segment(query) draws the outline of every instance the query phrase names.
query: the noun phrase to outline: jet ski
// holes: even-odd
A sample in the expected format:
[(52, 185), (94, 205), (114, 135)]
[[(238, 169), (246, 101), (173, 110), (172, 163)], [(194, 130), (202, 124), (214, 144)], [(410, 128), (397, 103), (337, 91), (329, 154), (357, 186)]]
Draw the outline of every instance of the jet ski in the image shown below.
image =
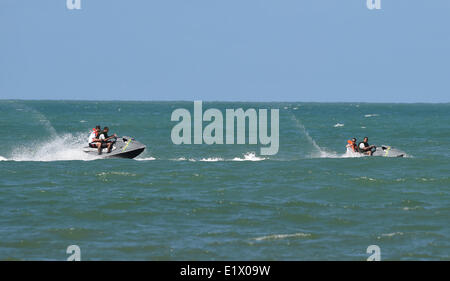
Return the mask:
[[(382, 146), (377, 146), (373, 149), (372, 150), (372, 156), (387, 157), (403, 157), (407, 154), (406, 153), (400, 150), (387, 145), (380, 145)], [(369, 155), (362, 153), (358, 152), (354, 152), (349, 148), (347, 148), (347, 152), (361, 154), (364, 156), (369, 156)]]
[(372, 156), (393, 157), (404, 157), (405, 155), (406, 154), (402, 151), (387, 145), (383, 145), (381, 146), (376, 146), (374, 151), (373, 152)]
[(113, 144), (111, 152), (107, 154), (107, 149), (105, 148), (102, 150), (102, 154), (98, 154), (98, 148), (91, 148), (88, 146), (83, 148), (84, 152), (96, 158), (102, 159), (103, 158), (124, 158), (133, 159), (139, 155), (145, 150), (146, 146), (132, 138), (127, 136), (122, 136), (124, 137), (119, 137), (112, 139)]

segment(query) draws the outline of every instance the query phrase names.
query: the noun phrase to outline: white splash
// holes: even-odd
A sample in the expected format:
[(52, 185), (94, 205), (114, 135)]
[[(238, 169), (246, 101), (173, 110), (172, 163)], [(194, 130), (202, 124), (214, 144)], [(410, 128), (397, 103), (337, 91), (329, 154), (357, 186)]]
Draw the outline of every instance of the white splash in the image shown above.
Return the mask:
[(153, 157), (146, 157), (144, 158), (136, 158), (133, 160), (140, 161), (153, 161), (157, 159)]
[(83, 147), (87, 146), (87, 133), (79, 133), (78, 135), (66, 134), (58, 136), (51, 136), (49, 140), (41, 141), (19, 146), (14, 149), (13, 150), (9, 159), (13, 161), (40, 161), (44, 162), (53, 161), (80, 160), (86, 161), (95, 159), (93, 157), (83, 152)]
[(179, 157), (181, 158), (171, 159), (169, 160), (176, 161), (184, 161), (188, 160), (184, 157)]
[(339, 127), (344, 127), (344, 124), (340, 123), (335, 124), (333, 127), (336, 127), (334, 128)]
[(314, 153), (309, 157), (314, 158), (326, 158), (330, 156), (335, 155), (335, 153), (331, 153), (331, 154), (322, 149), (314, 140), (309, 134), (306, 129), (304, 125), (294, 116), (296, 115), (292, 115), (292, 118), (295, 122), (297, 127), (301, 130), (302, 130), (306, 138), (317, 151), (319, 153)]
[(253, 152), (248, 152), (241, 158), (237, 157), (232, 159), (232, 161), (261, 161), (266, 159), (266, 158), (255, 156), (257, 155)]
[(223, 159), (222, 158), (215, 157), (211, 158), (204, 158), (199, 161), (206, 162), (214, 162), (223, 161)]
[(379, 116), (379, 114), (368, 114), (364, 115), (365, 118), (367, 118)]

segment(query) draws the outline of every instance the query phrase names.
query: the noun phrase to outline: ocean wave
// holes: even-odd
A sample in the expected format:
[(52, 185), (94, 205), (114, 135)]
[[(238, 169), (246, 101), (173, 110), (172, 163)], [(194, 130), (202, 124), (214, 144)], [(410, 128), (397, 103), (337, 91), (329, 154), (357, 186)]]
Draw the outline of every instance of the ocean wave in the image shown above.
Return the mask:
[(101, 177), (105, 177), (110, 175), (125, 176), (129, 176), (134, 177), (137, 175), (133, 173), (123, 172), (116, 172), (112, 171), (114, 172), (104, 172), (96, 174), (96, 176)]
[(360, 177), (359, 177), (355, 180), (370, 181), (377, 181), (377, 179), (372, 178), (364, 176)]
[(376, 117), (380, 115), (378, 114), (368, 114), (364, 115), (365, 118)]
[(419, 206), (416, 206), (412, 207), (404, 207), (401, 209), (405, 211), (416, 210), (423, 209), (423, 207)]
[(335, 124), (333, 127), (336, 127), (334, 128), (339, 127), (344, 127), (344, 124), (340, 123)]
[(0, 161), (8, 161), (8, 159), (1, 156), (0, 157)]
[(388, 237), (401, 236), (405, 234), (402, 232), (394, 232), (392, 233), (381, 234), (381, 235), (376, 238), (379, 239), (380, 239), (384, 237)]
[(270, 240), (282, 239), (291, 238), (300, 238), (311, 237), (312, 235), (308, 233), (296, 233), (292, 234), (276, 234), (265, 236), (254, 238), (252, 239), (257, 241)]

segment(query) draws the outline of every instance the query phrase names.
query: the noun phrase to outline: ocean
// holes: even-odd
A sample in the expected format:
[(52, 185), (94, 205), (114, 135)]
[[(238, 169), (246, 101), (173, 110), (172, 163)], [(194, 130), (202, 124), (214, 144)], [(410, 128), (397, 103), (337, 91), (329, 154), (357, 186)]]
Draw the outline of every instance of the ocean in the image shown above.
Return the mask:
[[(263, 103), (241, 102), (203, 102), (203, 109), (216, 108), (225, 113), (226, 109), (279, 109), (279, 152), (274, 155), (260, 155), (260, 145), (240, 144), (188, 144), (174, 145), (170, 134), (176, 122), (171, 122), (171, 113), (179, 107), (193, 111), (193, 102), (166, 102), (24, 101), (0, 100), (0, 260), (67, 260), (67, 246), (79, 245), (82, 260), (366, 260), (370, 255), (366, 251), (371, 244), (379, 246), (382, 260), (450, 260), (450, 104), (401, 104), (281, 102)], [(146, 151), (135, 159), (91, 160), (81, 149), (86, 145), (89, 132), (95, 125), (108, 126), (112, 133), (133, 137), (147, 146)], [(346, 153), (346, 141), (354, 136), (360, 140), (366, 135), (374, 145), (389, 145), (405, 152), (404, 158), (360, 157)]]

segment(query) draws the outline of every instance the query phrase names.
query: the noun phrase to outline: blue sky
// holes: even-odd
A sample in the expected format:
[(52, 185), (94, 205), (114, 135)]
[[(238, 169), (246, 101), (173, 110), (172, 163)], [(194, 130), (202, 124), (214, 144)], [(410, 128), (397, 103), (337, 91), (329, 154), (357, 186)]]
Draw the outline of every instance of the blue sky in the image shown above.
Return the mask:
[(449, 72), (450, 64), (450, 0), (421, 1), (397, 0), (381, 0), (382, 10), (368, 10), (365, 0), (183, 0), (82, 0), (82, 10), (67, 10), (65, 0), (0, 0), (0, 99), (178, 100), (269, 101), (320, 101), (407, 102), (450, 102)]

